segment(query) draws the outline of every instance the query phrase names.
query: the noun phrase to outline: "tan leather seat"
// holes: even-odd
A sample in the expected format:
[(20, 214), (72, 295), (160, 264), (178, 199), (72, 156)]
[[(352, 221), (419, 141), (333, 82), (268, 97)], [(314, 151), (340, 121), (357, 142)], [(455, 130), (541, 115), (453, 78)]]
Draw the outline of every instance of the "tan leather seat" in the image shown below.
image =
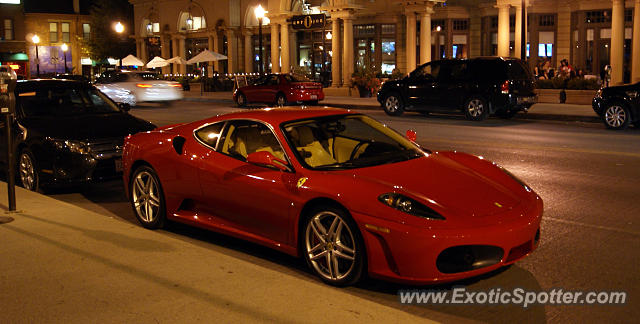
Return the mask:
[(293, 127), (290, 133), (295, 145), (307, 164), (312, 167), (337, 163), (336, 161), (326, 149), (322, 145), (313, 134), (313, 130), (308, 126)]

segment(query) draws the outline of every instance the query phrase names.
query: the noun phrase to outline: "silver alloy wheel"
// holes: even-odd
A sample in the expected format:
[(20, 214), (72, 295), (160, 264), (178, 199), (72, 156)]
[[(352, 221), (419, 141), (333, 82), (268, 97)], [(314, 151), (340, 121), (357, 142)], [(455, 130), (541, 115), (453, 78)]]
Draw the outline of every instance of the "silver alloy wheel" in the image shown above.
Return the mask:
[(626, 112), (625, 112), (624, 108), (618, 105), (609, 106), (605, 112), (605, 120), (608, 125), (615, 128), (621, 127), (625, 123), (627, 116)]
[(389, 113), (390, 112), (393, 113), (397, 111), (399, 107), (399, 101), (397, 97), (395, 96), (390, 96), (386, 98), (385, 103), (385, 107)]
[(245, 104), (245, 99), (244, 95), (240, 94), (237, 98), (237, 102), (238, 106), (244, 106)]
[(135, 176), (132, 191), (134, 207), (140, 219), (147, 223), (153, 222), (159, 213), (160, 206), (159, 187), (155, 179), (150, 172), (145, 170), (140, 172)]
[(327, 280), (336, 281), (344, 279), (351, 274), (355, 267), (356, 259), (356, 253), (355, 238), (347, 223), (336, 213), (329, 211), (321, 211), (312, 217), (307, 224), (305, 236), (305, 247), (310, 262), (317, 273)]
[(36, 177), (35, 170), (32, 159), (28, 153), (22, 153), (20, 157), (19, 170), (21, 181), (24, 188), (30, 190), (35, 190)]
[(468, 111), (470, 116), (474, 117), (478, 117), (482, 115), (484, 109), (484, 105), (481, 100), (478, 99), (474, 99), (469, 101), (467, 105), (467, 109)]
[(280, 95), (277, 98), (276, 102), (277, 106), (283, 107), (286, 103), (286, 98), (284, 96)]

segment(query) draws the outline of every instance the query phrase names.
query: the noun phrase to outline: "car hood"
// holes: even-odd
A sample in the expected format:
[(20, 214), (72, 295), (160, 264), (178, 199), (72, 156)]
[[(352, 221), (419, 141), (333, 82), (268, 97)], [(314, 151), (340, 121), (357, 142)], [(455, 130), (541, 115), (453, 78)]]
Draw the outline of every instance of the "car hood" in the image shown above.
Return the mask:
[(456, 214), (464, 219), (469, 217), (478, 218), (505, 212), (514, 208), (520, 204), (523, 196), (517, 190), (523, 190), (520, 185), (491, 163), (470, 155), (445, 152), (444, 154), (430, 154), (424, 157), (401, 162), (351, 170), (340, 171), (351, 177), (373, 184), (381, 185), (387, 188), (389, 192), (393, 191), (411, 196), (435, 210), (447, 215)]
[(110, 113), (108, 114), (90, 114), (71, 116), (61, 116), (54, 118), (27, 118), (20, 121), (21, 126), (27, 129), (27, 134), (35, 135), (60, 139), (81, 140), (91, 140), (95, 139), (124, 137), (131, 134), (154, 129), (155, 125), (131, 115), (123, 113)]

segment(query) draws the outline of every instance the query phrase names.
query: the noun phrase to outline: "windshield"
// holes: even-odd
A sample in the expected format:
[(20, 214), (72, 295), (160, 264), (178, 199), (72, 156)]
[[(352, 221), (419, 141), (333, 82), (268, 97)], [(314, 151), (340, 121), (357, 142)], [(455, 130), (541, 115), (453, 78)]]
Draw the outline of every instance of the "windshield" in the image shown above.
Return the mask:
[(303, 166), (312, 169), (320, 170), (357, 168), (404, 161), (426, 155), (420, 148), (394, 131), (369, 117), (362, 115), (341, 115), (291, 122), (281, 125), (285, 135), (297, 158)]
[(79, 87), (39, 87), (34, 90), (30, 89), (26, 89), (17, 93), (19, 106), (20, 106), (25, 117), (41, 117), (66, 115), (64, 116), (74, 115), (104, 113), (113, 113), (120, 112), (119, 108), (101, 92), (95, 89)]
[(284, 75), (285, 80), (286, 80), (289, 82), (311, 82), (311, 80), (310, 80), (304, 76), (300, 75), (294, 75), (286, 74), (288, 75)]

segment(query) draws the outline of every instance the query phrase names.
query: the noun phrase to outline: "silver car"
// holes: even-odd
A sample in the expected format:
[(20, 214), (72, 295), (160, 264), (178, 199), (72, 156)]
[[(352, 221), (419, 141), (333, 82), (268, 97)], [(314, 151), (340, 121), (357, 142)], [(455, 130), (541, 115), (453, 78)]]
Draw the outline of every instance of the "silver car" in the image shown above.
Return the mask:
[(170, 102), (182, 99), (183, 97), (181, 85), (177, 82), (161, 80), (156, 73), (140, 71), (107, 71), (101, 75), (96, 82), (96, 87), (117, 103), (127, 103), (132, 106), (142, 102)]

